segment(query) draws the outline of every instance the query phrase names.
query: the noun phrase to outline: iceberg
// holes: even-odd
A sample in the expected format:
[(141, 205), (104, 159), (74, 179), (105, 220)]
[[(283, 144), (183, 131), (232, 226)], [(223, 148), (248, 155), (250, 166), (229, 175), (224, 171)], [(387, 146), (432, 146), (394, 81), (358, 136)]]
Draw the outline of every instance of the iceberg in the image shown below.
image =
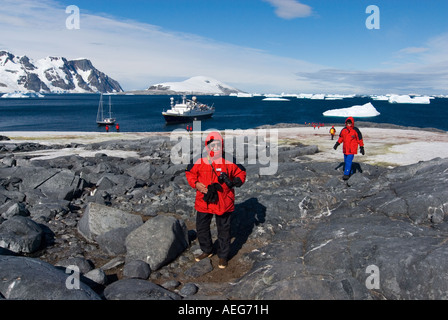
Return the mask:
[(353, 94), (349, 95), (337, 94), (328, 94), (325, 96), (325, 100), (341, 100), (347, 98), (353, 98), (357, 95)]
[(389, 100), (389, 96), (383, 95), (374, 95), (376, 96), (371, 96), (372, 99), (378, 101), (387, 101)]
[(270, 97), (262, 99), (262, 101), (290, 101), (289, 99), (277, 97)]
[(348, 116), (357, 117), (372, 117), (380, 115), (380, 114), (370, 102), (363, 105), (356, 105), (348, 108), (336, 109), (332, 109), (324, 112), (323, 114), (324, 116), (343, 117), (350, 117)]
[(325, 98), (325, 94), (315, 94), (309, 99), (316, 100), (324, 100)]
[(302, 99), (309, 99), (314, 95), (312, 94), (308, 94), (302, 93), (298, 95), (297, 98)]
[(253, 97), (253, 94), (249, 93), (239, 92), (238, 93), (234, 93), (230, 95), (234, 95), (240, 98), (249, 98)]
[(6, 93), (1, 96), (1, 98), (41, 98), (45, 96), (40, 93), (32, 92), (14, 92), (10, 93)]
[(402, 103), (421, 104), (430, 104), (430, 101), (431, 97), (427, 96), (417, 96), (413, 98), (408, 95), (391, 95), (389, 98), (389, 103)]

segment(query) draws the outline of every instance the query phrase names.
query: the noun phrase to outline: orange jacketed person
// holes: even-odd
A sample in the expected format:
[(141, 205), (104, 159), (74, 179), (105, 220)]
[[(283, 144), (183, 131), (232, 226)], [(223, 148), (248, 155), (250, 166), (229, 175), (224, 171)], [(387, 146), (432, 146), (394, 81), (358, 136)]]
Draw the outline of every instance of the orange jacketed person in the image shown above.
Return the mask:
[(194, 259), (199, 261), (213, 254), (213, 246), (210, 229), (210, 224), (213, 217), (215, 217), (218, 234), (218, 246), (219, 268), (226, 268), (230, 249), (230, 230), (231, 216), (235, 208), (234, 204), (235, 198), (235, 194), (234, 187), (240, 187), (245, 182), (246, 176), (246, 171), (243, 166), (235, 163), (235, 161), (229, 161), (224, 158), (223, 147), (223, 137), (217, 132), (212, 132), (207, 137), (205, 142), (207, 154), (206, 156), (193, 161), (186, 169), (186, 177), (189, 184), (192, 188), (196, 189), (195, 208), (197, 212), (196, 221), (197, 235), (200, 246), (203, 253)]
[(346, 120), (346, 127), (341, 130), (338, 140), (334, 146), (335, 151), (342, 142), (343, 144), (343, 150), (345, 166), (343, 179), (348, 180), (352, 172), (351, 173), (352, 162), (354, 158), (354, 155), (358, 153), (358, 147), (359, 145), (361, 154), (365, 155), (363, 137), (361, 132), (355, 125), (354, 118), (349, 116)]

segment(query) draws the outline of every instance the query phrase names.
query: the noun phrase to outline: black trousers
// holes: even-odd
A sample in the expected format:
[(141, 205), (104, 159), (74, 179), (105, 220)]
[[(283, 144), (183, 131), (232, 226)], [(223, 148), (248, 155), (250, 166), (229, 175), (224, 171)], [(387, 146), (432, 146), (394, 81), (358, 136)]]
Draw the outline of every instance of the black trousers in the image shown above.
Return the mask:
[(219, 258), (228, 259), (230, 248), (231, 237), (230, 233), (231, 219), (232, 212), (228, 212), (221, 215), (210, 214), (210, 213), (197, 212), (196, 221), (197, 237), (202, 251), (209, 254), (213, 252), (213, 245), (210, 228), (211, 222), (214, 215), (216, 223), (218, 235), (218, 241), (217, 254)]

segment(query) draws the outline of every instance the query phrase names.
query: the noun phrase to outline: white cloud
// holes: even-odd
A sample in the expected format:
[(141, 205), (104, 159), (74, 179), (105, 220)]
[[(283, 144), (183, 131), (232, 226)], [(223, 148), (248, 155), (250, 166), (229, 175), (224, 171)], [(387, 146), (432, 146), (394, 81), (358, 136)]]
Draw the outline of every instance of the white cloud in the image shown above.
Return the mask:
[(402, 49), (397, 53), (402, 54), (419, 54), (421, 53), (426, 52), (430, 49), (423, 47), (409, 47), (407, 48)]
[(364, 94), (369, 93), (377, 93), (381, 94), (392, 93), (400, 93), (407, 94), (411, 93), (432, 94), (446, 94), (448, 89), (448, 32), (440, 35), (432, 37), (422, 46), (416, 47), (407, 47), (402, 49), (395, 53), (392, 60), (385, 63), (388, 67), (387, 69), (357, 70), (344, 70), (332, 68), (322, 69), (315, 72), (298, 72), (297, 74), (301, 80), (328, 87), (337, 89), (341, 92), (346, 91)]
[(8, 21), (0, 18), (1, 46), (17, 55), (26, 55), (32, 59), (38, 59), (48, 56), (63, 56), (70, 60), (82, 57), (89, 58), (96, 67), (118, 81), (125, 90), (144, 89), (155, 83), (184, 79), (198, 75), (210, 76), (245, 91), (277, 91), (298, 89), (307, 85), (297, 80), (293, 70), (312, 71), (322, 67), (296, 59), (285, 58), (272, 55), (260, 50), (214, 41), (215, 40), (180, 32), (168, 32), (156, 26), (132, 21), (125, 21), (86, 13), (80, 7), (80, 30), (67, 30), (66, 19), (70, 16), (65, 12), (66, 8), (51, 0), (46, 0), (37, 2), (25, 0), (0, 0), (3, 16), (10, 17)]
[[(420, 46), (404, 48), (393, 57), (387, 68), (355, 71), (342, 70), (329, 66), (314, 64), (302, 60), (276, 56), (260, 50), (215, 41), (215, 40), (181, 32), (169, 32), (157, 26), (87, 13), (81, 8), (81, 21), (79, 30), (67, 30), (66, 25), (67, 14), (64, 7), (54, 0), (0, 0), (0, 50), (6, 49), (17, 55), (26, 55), (32, 59), (40, 59), (49, 56), (63, 56), (70, 60), (82, 57), (90, 59), (95, 66), (119, 82), (125, 90), (144, 89), (155, 83), (183, 80), (196, 75), (209, 76), (245, 91), (265, 93), (298, 92), (316, 93), (330, 91), (329, 93), (384, 93), (397, 92), (446, 93), (448, 85), (448, 54), (448, 34), (443, 34), (432, 38)], [(301, 4), (296, 1), (268, 0), (273, 4), (284, 9), (288, 5)]]
[(365, 71), (355, 70), (325, 69), (310, 73), (304, 72), (296, 73), (302, 80), (307, 81), (337, 90), (337, 92), (348, 92), (362, 94), (378, 94), (395, 93), (408, 94), (412, 93), (429, 94), (438, 94), (446, 92), (448, 81), (448, 68), (440, 70), (425, 70), (404, 72), (396, 71)]
[(296, 0), (262, 0), (269, 3), (276, 8), (275, 12), (278, 17), (285, 19), (290, 19), (306, 17), (311, 16), (312, 10), (310, 6), (303, 4)]

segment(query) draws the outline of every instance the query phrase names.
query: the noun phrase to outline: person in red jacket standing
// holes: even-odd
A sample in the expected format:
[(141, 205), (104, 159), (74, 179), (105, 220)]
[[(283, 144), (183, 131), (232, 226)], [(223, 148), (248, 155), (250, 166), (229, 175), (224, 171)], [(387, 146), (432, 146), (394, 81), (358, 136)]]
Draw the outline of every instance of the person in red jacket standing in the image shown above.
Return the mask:
[(194, 259), (198, 261), (213, 255), (213, 244), (210, 229), (210, 225), (214, 215), (218, 233), (218, 244), (217, 253), (219, 260), (218, 268), (227, 268), (231, 241), (230, 231), (231, 217), (234, 210), (235, 192), (233, 187), (241, 187), (246, 178), (246, 169), (241, 165), (235, 163), (235, 160), (229, 161), (225, 159), (223, 151), (223, 137), (217, 132), (211, 132), (207, 137), (205, 141), (207, 156), (194, 161), (186, 168), (186, 177), (189, 184), (192, 188), (196, 189), (195, 208), (197, 212), (196, 221), (197, 235), (200, 246), (203, 253)]
[(338, 140), (334, 146), (335, 151), (342, 142), (343, 144), (343, 148), (344, 160), (345, 166), (343, 180), (349, 180), (351, 173), (351, 169), (354, 156), (358, 151), (358, 146), (359, 144), (361, 154), (365, 155), (363, 139), (361, 131), (354, 125), (354, 117), (348, 117), (345, 123), (346, 127), (341, 130)]

